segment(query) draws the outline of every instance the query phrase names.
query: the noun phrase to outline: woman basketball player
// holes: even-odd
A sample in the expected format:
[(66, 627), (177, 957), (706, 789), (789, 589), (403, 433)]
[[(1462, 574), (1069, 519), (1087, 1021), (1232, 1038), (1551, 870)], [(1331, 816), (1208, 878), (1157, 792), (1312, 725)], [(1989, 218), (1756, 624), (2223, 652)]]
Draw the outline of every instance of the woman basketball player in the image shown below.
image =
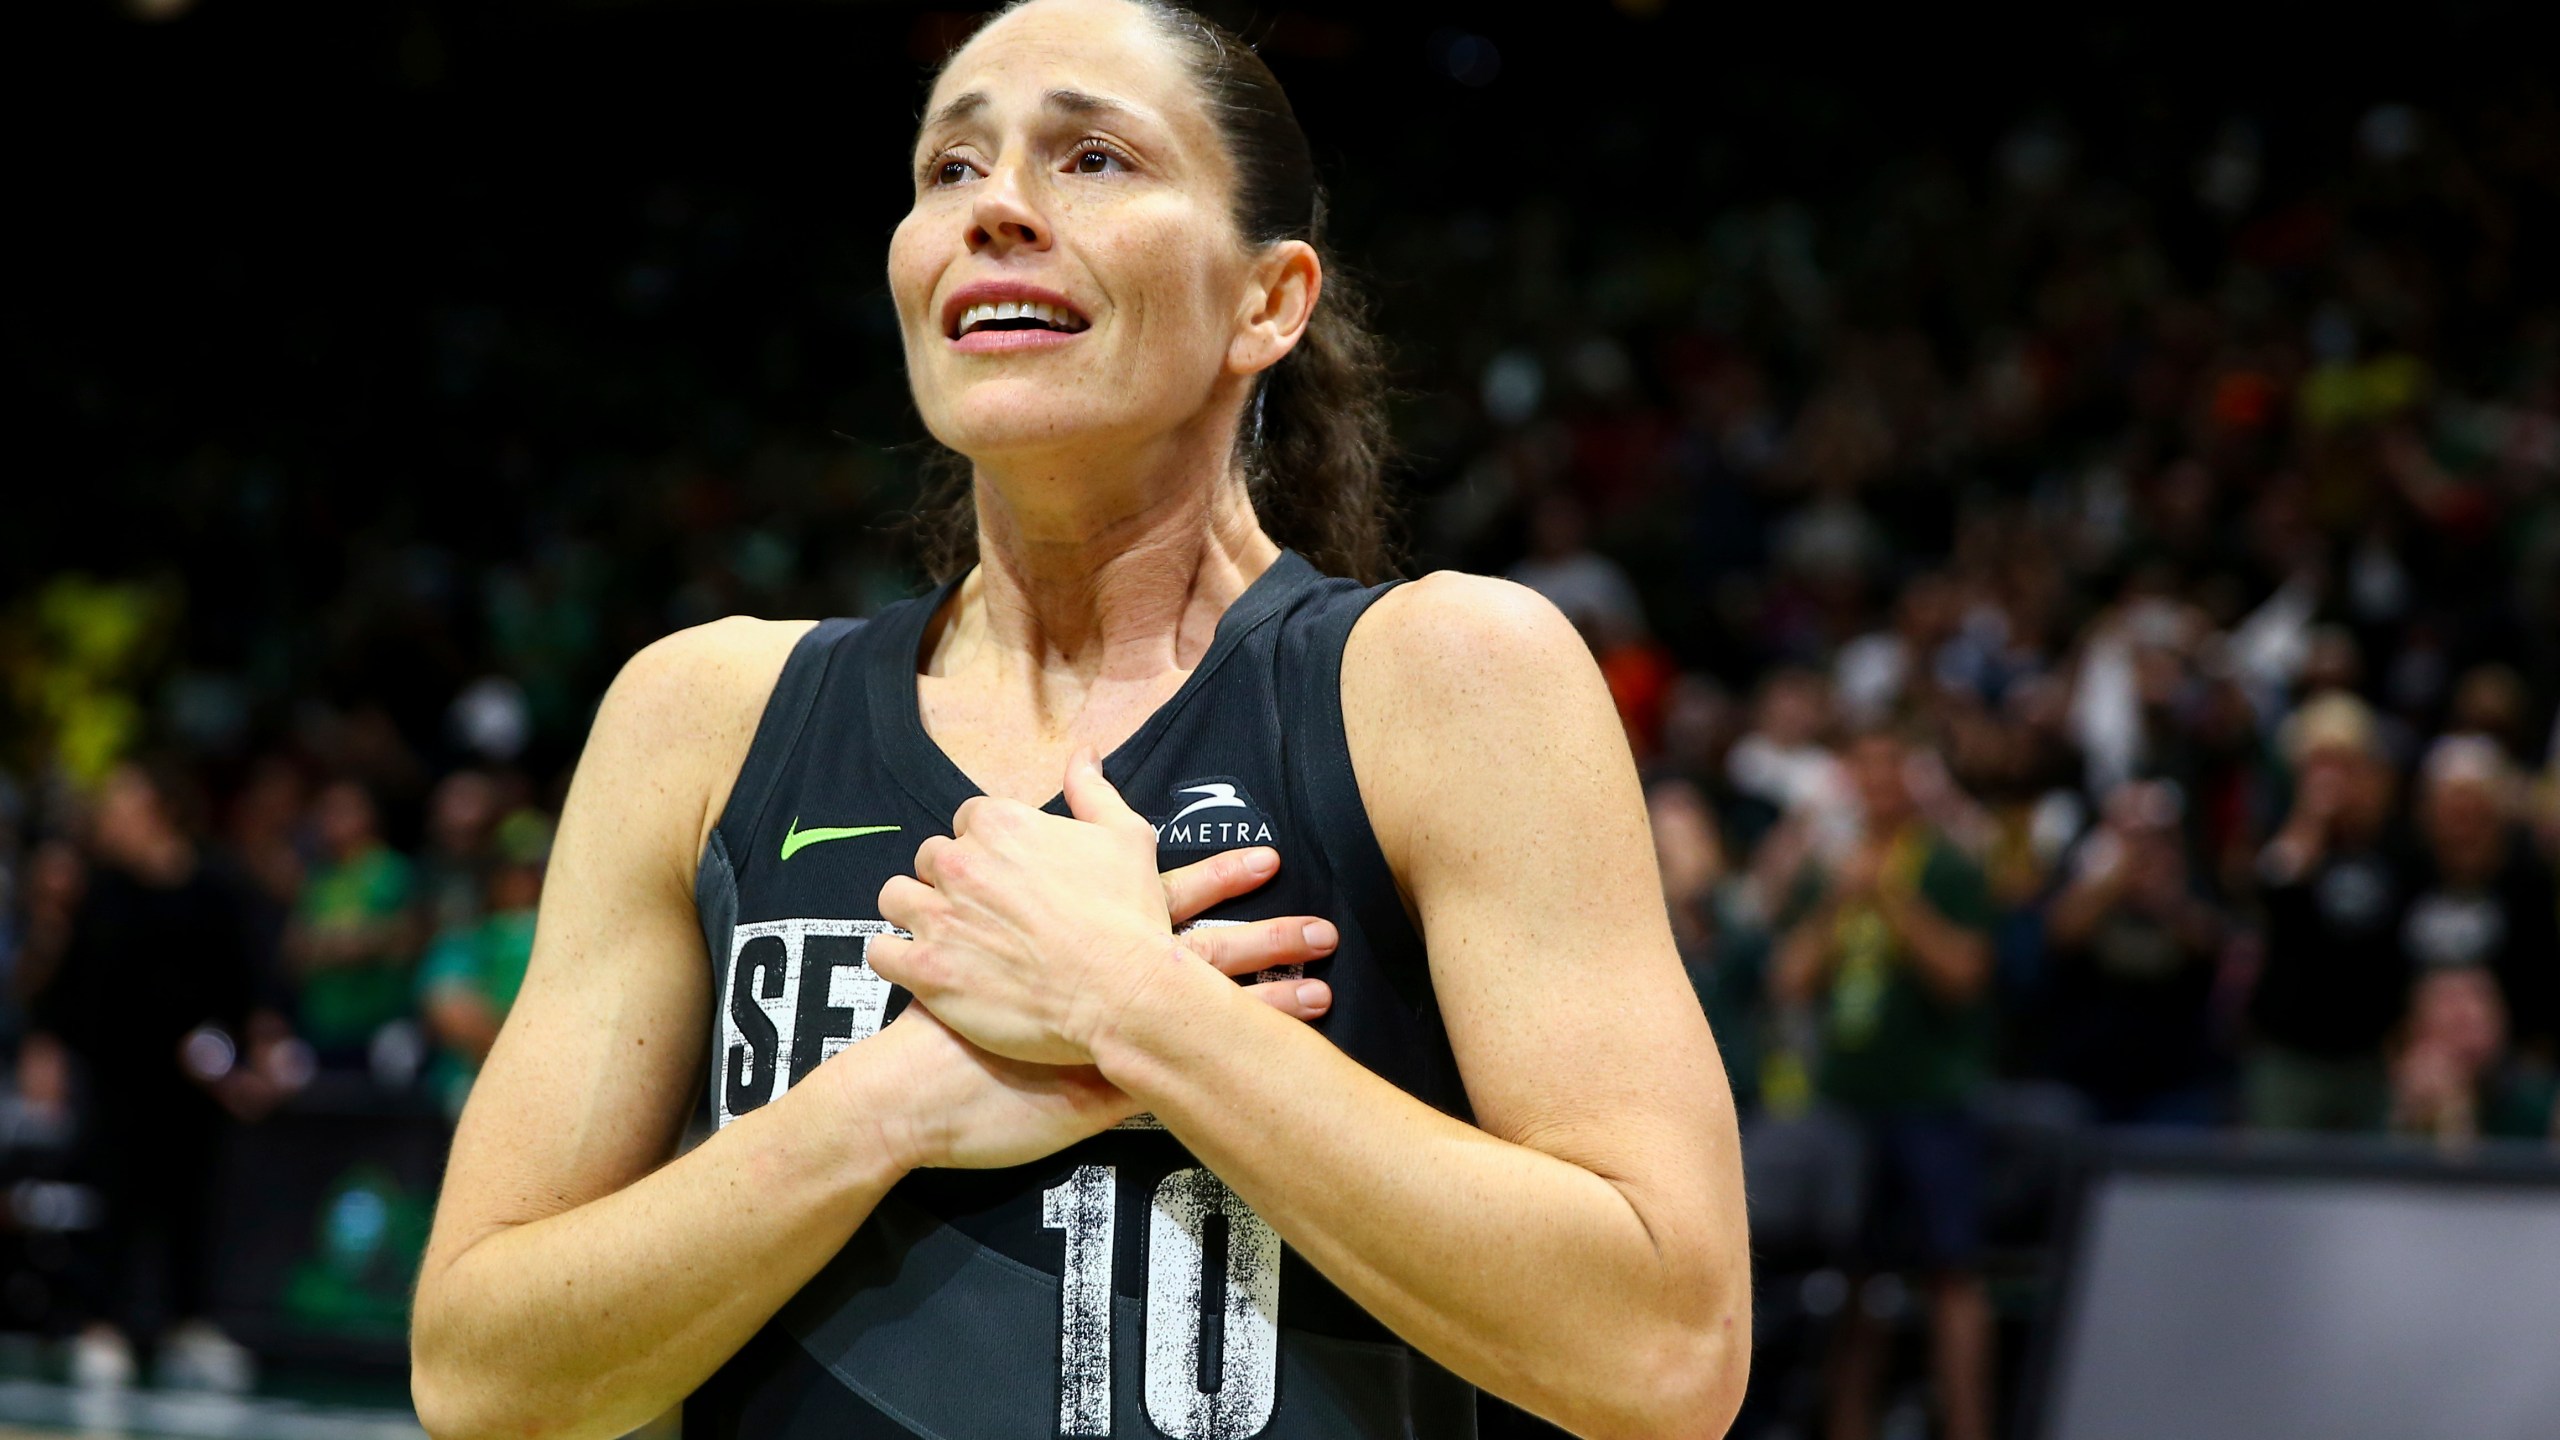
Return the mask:
[[(729, 621), (665, 639), (632, 660), (603, 703), (565, 808), (529, 979), (463, 1116), (415, 1305), (414, 1393), (434, 1435), (615, 1436), (683, 1401), (686, 1437), (1440, 1437), (1473, 1435), (1476, 1386), (1590, 1436), (1721, 1435), (1741, 1397), (1750, 1333), (1736, 1121), (1709, 1033), (1674, 953), (1633, 767), (1594, 663), (1558, 613), (1516, 586), (1452, 573), (1375, 589), (1378, 407), (1356, 315), (1324, 290), (1320, 204), (1306, 141), (1268, 69), (1229, 35), (1155, 0), (1034, 0), (1001, 14), (945, 65), (914, 148), (915, 200), (889, 251), (912, 388), (930, 431), (971, 465), (964, 553), (935, 591), (859, 624)], [(713, 1134), (671, 1161), (706, 1077)]]

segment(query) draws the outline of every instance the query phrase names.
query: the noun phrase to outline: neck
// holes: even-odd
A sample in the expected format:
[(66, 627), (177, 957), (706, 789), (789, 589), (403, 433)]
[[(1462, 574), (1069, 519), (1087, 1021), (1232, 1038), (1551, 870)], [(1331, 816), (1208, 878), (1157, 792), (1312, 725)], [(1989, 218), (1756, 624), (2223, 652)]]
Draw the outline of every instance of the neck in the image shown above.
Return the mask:
[(1166, 436), (1143, 453), (1078, 464), (1056, 456), (1025, 462), (979, 462), (974, 485), (980, 564), (961, 588), (929, 669), (940, 674), (975, 657), (982, 646), (1045, 671), (1067, 670), (1085, 678), (1190, 667), (1213, 635), (1217, 616), (1281, 553), (1254, 516), (1243, 478), (1229, 466), (1232, 427), (1216, 426), (1213, 433)]

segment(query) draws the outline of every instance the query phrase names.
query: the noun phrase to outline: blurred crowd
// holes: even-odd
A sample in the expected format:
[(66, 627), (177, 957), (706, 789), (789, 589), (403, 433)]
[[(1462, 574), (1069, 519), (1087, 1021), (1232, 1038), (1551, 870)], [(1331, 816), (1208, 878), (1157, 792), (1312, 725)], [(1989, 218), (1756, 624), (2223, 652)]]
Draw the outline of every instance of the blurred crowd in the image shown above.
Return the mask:
[(283, 1105), (313, 1104), (388, 1117), (425, 1111), (452, 1120), (526, 975), (553, 822), (518, 773), (477, 769), (452, 770), (429, 790), (415, 847), (388, 842), (380, 802), (362, 779), (322, 774), (279, 754), (255, 766), (216, 816), (192, 767), (169, 755), (117, 762), (86, 799), (73, 833), (42, 838), (24, 857), (8, 939), (10, 1036), (17, 1055), (11, 1138), (68, 1136), (76, 1175), (95, 1189), (103, 1222), (68, 1272), (73, 1290), (61, 1310), (82, 1321), (69, 1357), (73, 1379), (113, 1387), (142, 1377), (135, 1339), (158, 1340), (155, 1376), (162, 1384), (240, 1391), (254, 1381), (254, 1358), (216, 1325), (207, 1285), (225, 1137), (232, 1125), (262, 1122)]
[[(1720, 223), (1700, 309), (1728, 305), (1736, 323), (1503, 349), (1485, 368), (1480, 405), (1520, 414), (1424, 515), (1454, 552), (1496, 558), (1516, 516), (1514, 576), (1572, 615), (1597, 653), (1645, 771), (1673, 921), (1741, 1097), (1762, 1254), (1854, 1196), (1828, 1250), (1843, 1277), (1921, 1281), (1941, 1434), (1991, 1434), (1993, 1336), (1985, 1283), (1986, 1114), (2035, 1103), (2065, 1124), (2410, 1136), (2443, 1147), (2560, 1143), (2560, 726), (2560, 309), (2525, 302), (2523, 231), (2560, 243), (2560, 124), (2463, 153), (2444, 124), (2382, 106), (2340, 140), (2353, 164), (2327, 188), (2251, 215), (2245, 137), (2226, 137), (2199, 167), (2199, 209), (2233, 211), (2209, 264), (2171, 258), (2167, 218), (2106, 185), (2071, 178), (2067, 136), (2027, 126), (2008, 138), (1982, 191), (1918, 165), (1862, 216), (1891, 245), (1828, 251), (1809, 212), (1780, 207)], [(1887, 1357), (1873, 1304), (1842, 1306), (1825, 1367), (1830, 1435), (1870, 1435)], [(1631, 260), (1627, 283), (1681, 273), (1668, 252)]]
[[(1756, 1203), (1787, 1204), (1782, 1169), (1851, 1157), (1802, 1207), (1858, 1192), (1835, 1246), (1843, 1274), (1906, 1273), (1923, 1281), (1943, 1433), (1968, 1440), (1993, 1427), (1982, 1109), (2026, 1086), (2086, 1124), (2398, 1134), (2440, 1146), (2553, 1141), (2560, 1018), (2560, 293), (2532, 257), (2560, 254), (2560, 104), (2368, 108), (2312, 163), (2285, 163), (2246, 117), (2129, 181), (2059, 117), (2019, 122), (1978, 155), (1914, 146), (1850, 180), (1735, 200), (1696, 225), (1591, 211), (1544, 184), (1453, 212), (1398, 206), (1375, 158), (1346, 180), (1339, 219), (1399, 352), (1413, 560), (1504, 573), (1550, 597), (1588, 637), (1644, 771), (1673, 927), (1747, 1113)], [(667, 629), (725, 613), (865, 613), (917, 582), (886, 517), (915, 493), (886, 310), (741, 196), (651, 186), (595, 284), (511, 300), (487, 251), (468, 251), (420, 324), (424, 431), (468, 480), (372, 508), (296, 495), (276, 455), (212, 445), (170, 455), (171, 524), (229, 549), (141, 579), (53, 575), (13, 598), (0, 656), (21, 719), (0, 762), (0, 955), (23, 1109), (85, 1114), (113, 1232), (166, 1268), (155, 1285), (102, 1287), (81, 1363), (130, 1375), (129, 1332), (176, 1325), (168, 1351), (215, 1378), (237, 1370), (182, 1279), (219, 1116), (250, 1121), (335, 1083), (453, 1109), (522, 979), (556, 803), (595, 697), (621, 657)], [(1834, 1436), (1869, 1434), (1886, 1357), (1853, 1305), (1827, 1360)], [(870, 442), (814, 436), (823, 393), (851, 387)], [(676, 437), (630, 420), (639, 411), (689, 416)], [(1635, 153), (1603, 117), (1603, 158)], [(1445, 143), (1422, 115), (1402, 147)]]

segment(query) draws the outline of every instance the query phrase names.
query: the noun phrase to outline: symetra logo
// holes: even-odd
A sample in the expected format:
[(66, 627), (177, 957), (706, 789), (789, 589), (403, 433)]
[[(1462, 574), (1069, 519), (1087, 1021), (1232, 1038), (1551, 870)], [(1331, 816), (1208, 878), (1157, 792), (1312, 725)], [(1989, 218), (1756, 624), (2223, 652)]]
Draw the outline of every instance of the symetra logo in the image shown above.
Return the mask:
[(846, 827), (816, 827), (806, 830), (798, 829), (796, 815), (780, 845), (780, 858), (786, 861), (800, 850), (810, 845), (830, 841), (898, 831), (901, 827), (894, 825), (881, 825)]
[(1274, 843), (1269, 821), (1236, 781), (1214, 777), (1176, 787), (1172, 795), (1177, 807), (1171, 817), (1154, 822), (1160, 846), (1211, 848)]

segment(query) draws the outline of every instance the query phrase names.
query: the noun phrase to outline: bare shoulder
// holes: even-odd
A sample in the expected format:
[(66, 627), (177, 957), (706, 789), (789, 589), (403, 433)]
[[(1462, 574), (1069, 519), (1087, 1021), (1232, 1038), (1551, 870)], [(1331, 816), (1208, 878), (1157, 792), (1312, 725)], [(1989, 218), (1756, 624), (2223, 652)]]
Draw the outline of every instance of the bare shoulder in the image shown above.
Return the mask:
[(1513, 581), (1455, 572), (1436, 572), (1382, 595), (1354, 627), (1346, 648), (1341, 677), (1345, 728), (1365, 804), (1392, 866), (1406, 877), (1428, 841), (1420, 821), (1434, 796), (1462, 786), (1472, 795), (1471, 812), (1565, 789), (1613, 788), (1632, 767), (1608, 692), (1587, 647), (1569, 621), (1547, 599)]
[(721, 812), (792, 646), (816, 623), (731, 617), (671, 633), (640, 650), (623, 666), (600, 705), (580, 765), (580, 779), (592, 779), (626, 804), (651, 798), (690, 821), (690, 865)]
[(1540, 594), (1509, 579), (1439, 570), (1381, 595), (1353, 629), (1344, 662), (1346, 694), (1354, 681), (1391, 680), (1395, 688), (1416, 687), (1417, 708), (1499, 690), (1521, 679), (1542, 679), (1550, 685), (1574, 671), (1598, 677), (1585, 645), (1566, 617)]
[(745, 617), (731, 617), (673, 632), (636, 652), (616, 677), (599, 714), (600, 725), (609, 712), (621, 726), (663, 727), (655, 738), (674, 739), (684, 732), (731, 726), (742, 713), (750, 724), (759, 715), (791, 647), (816, 623), (807, 620), (769, 621)]

